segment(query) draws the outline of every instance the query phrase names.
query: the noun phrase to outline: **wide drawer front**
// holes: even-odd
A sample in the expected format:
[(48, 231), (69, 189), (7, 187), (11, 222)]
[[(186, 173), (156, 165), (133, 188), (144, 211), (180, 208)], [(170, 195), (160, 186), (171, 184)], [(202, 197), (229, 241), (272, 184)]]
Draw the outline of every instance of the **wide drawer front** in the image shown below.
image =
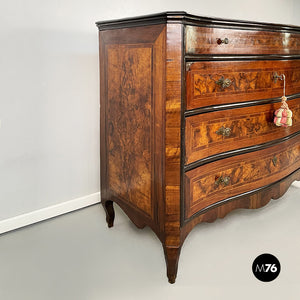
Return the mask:
[(300, 167), (300, 135), (297, 136), (285, 142), (269, 148), (217, 161), (197, 168), (185, 173), (185, 218), (189, 218), (194, 214), (218, 202), (251, 190), (271, 184), (288, 175)]
[(282, 138), (295, 132), (300, 131), (300, 98), (286, 102), (293, 113), (293, 126), (285, 128), (276, 126), (273, 122), (274, 116), (274, 111), (280, 107), (281, 103), (275, 103), (236, 109), (232, 109), (196, 115), (186, 118), (185, 133), (186, 158), (185, 163), (188, 164), (201, 159), (224, 152), (268, 142), (277, 139)]
[(286, 74), (286, 95), (300, 93), (300, 60), (291, 60), (289, 61), (233, 61), (195, 62), (189, 64), (186, 76), (186, 94), (187, 92), (186, 102), (187, 110), (208, 106), (228, 103), (239, 102), (277, 97), (283, 96), (283, 80), (276, 80), (276, 75)]
[(186, 26), (185, 33), (186, 55), (213, 54), (290, 54), (300, 54), (300, 34), (295, 33), (275, 32), (265, 31), (243, 30), (212, 28), (190, 26)]

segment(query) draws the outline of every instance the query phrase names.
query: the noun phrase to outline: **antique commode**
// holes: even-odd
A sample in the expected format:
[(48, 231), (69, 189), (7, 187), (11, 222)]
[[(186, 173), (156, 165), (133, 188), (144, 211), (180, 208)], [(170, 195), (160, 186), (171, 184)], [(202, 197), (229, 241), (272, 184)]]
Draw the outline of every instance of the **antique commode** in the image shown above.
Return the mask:
[[(180, 251), (185, 238), (195, 225), (201, 222), (211, 222), (238, 208), (258, 208), (283, 195), (294, 180), (300, 180), (300, 27), (295, 26), (199, 17), (182, 12), (167, 12), (153, 15), (96, 23), (99, 29), (100, 57), (101, 196), (109, 227), (113, 226), (114, 216), (113, 201), (118, 204), (137, 227), (150, 226), (162, 242), (167, 266), (167, 274), (170, 284), (175, 282)], [(293, 126), (279, 127), (274, 124), (274, 112), (279, 109), (284, 84), (283, 75), (285, 76), (287, 104), (293, 113)]]

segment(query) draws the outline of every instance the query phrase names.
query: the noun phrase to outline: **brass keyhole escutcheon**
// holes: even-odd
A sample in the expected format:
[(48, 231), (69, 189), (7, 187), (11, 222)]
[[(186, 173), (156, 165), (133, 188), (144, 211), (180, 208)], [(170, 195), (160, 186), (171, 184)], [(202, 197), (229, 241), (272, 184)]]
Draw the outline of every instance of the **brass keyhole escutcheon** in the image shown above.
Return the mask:
[(228, 44), (229, 43), (229, 39), (228, 38), (220, 39), (222, 38), (217, 38), (217, 44), (219, 45), (224, 44)]

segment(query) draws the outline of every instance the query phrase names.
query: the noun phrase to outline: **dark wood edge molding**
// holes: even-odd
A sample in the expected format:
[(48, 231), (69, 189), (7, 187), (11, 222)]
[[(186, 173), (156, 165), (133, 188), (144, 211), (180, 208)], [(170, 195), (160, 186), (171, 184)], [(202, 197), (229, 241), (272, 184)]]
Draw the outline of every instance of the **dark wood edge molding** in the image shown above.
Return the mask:
[(171, 23), (182, 23), (183, 16), (187, 14), (184, 12), (164, 12), (162, 13), (152, 14), (135, 17), (132, 17), (112, 20), (108, 20), (96, 22), (97, 27), (101, 30), (116, 29), (129, 27), (144, 26), (160, 24)]
[[(188, 117), (200, 114), (212, 112), (232, 109), (262, 105), (281, 102), (281, 97), (275, 97), (277, 98), (262, 99), (250, 101), (241, 102), (237, 103), (231, 103), (220, 105), (212, 106), (208, 106), (200, 108), (189, 110), (188, 110), (184, 113), (185, 117)], [(292, 100), (298, 98), (300, 98), (300, 93), (295, 94), (286, 96), (287, 97), (287, 101)]]
[[(254, 194), (258, 193), (262, 193), (264, 191), (272, 188), (275, 186), (279, 186), (281, 182), (287, 181), (292, 178), (295, 177), (289, 184), (285, 191), (283, 191), (276, 196), (275, 194), (273, 195), (268, 199), (266, 199), (266, 203), (264, 204), (265, 206), (271, 199), (277, 199), (281, 197), (287, 190), (291, 183), (295, 180), (300, 180), (300, 169), (297, 169), (292, 173), (285, 177), (273, 183), (247, 192), (233, 196), (215, 203), (208, 206), (203, 209), (202, 209), (190, 217), (184, 220), (182, 225), (184, 226), (185, 224), (190, 222), (193, 219), (213, 209), (225, 204), (233, 201), (238, 200), (241, 198), (249, 197)], [(213, 223), (214, 220), (209, 221)], [(261, 208), (263, 205), (260, 206)]]
[(207, 27), (223, 27), (239, 29), (261, 30), (270, 31), (291, 32), (295, 32), (300, 33), (300, 26), (289, 25), (270, 23), (266, 23), (250, 21), (234, 20), (220, 18), (206, 17), (202, 17), (190, 14), (183, 11), (171, 11), (137, 17), (133, 17), (114, 20), (100, 21), (95, 23), (100, 30), (104, 30), (121, 28), (150, 25), (166, 23), (181, 23), (187, 25), (193, 25)]
[(295, 60), (300, 59), (300, 55), (294, 54), (296, 55), (285, 55), (259, 54), (255, 55), (235, 54), (236, 55), (226, 54), (220, 55), (208, 54), (196, 55), (198, 54), (192, 55), (190, 54), (185, 56), (186, 63), (187, 62), (208, 61), (235, 61), (266, 60)]
[(252, 152), (268, 148), (284, 142), (293, 138), (299, 135), (300, 135), (300, 131), (299, 131), (292, 134), (279, 139), (274, 140), (264, 143), (256, 145), (238, 149), (216, 154), (194, 162), (184, 166), (184, 171), (186, 172), (191, 170), (208, 163), (222, 159), (228, 158), (234, 156)]

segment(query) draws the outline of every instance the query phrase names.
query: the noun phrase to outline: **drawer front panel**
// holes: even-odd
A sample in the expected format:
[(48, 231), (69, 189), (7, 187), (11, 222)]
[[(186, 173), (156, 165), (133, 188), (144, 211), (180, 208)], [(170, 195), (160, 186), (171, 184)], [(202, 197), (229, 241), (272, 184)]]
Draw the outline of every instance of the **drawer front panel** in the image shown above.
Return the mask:
[(283, 81), (274, 79), (274, 75), (279, 74), (285, 74), (286, 78), (286, 95), (300, 93), (300, 60), (294, 60), (292, 61), (234, 61), (226, 62), (222, 61), (206, 62), (198, 62), (190, 63), (186, 76), (186, 91), (187, 95), (186, 100), (186, 105), (188, 110), (207, 106), (238, 102), (278, 97), (282, 96), (283, 92)]
[(300, 34), (292, 33), (263, 31), (241, 30), (214, 28), (210, 28), (191, 26), (186, 26), (185, 36), (186, 40), (186, 54), (190, 55), (205, 54), (282, 54), (280, 55), (289, 54), (300, 54)]
[(297, 136), (285, 142), (266, 149), (217, 161), (197, 168), (185, 173), (185, 218), (189, 218), (194, 214), (207, 207), (213, 204), (228, 198), (272, 183), (288, 175), (300, 167), (300, 135)]
[(186, 118), (185, 133), (186, 159), (184, 163), (188, 164), (206, 157), (220, 153), (271, 141), (275, 139), (282, 138), (295, 132), (300, 131), (300, 98), (287, 102), (293, 113), (293, 126), (285, 128), (276, 126), (273, 122), (274, 116), (274, 111), (280, 107), (281, 103), (276, 103), (214, 112), (196, 115)]

